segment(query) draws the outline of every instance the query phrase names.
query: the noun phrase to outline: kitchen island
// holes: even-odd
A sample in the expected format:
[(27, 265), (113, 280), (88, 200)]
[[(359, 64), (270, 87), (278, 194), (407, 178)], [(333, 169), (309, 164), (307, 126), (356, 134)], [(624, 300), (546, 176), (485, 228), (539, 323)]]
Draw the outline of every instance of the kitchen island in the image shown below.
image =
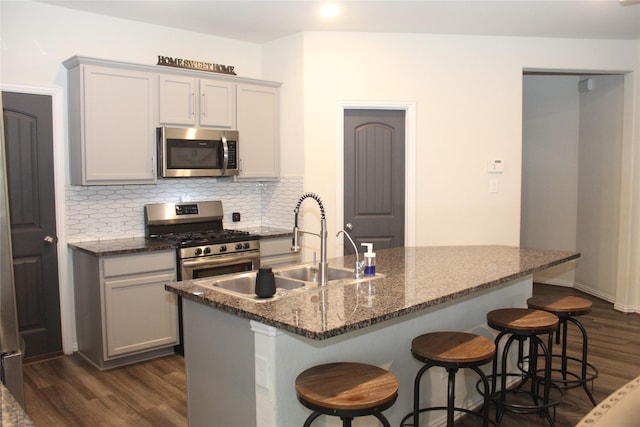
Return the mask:
[[(420, 365), (410, 355), (411, 338), (426, 332), (441, 330), (469, 331), (493, 338), (495, 333), (486, 326), (486, 312), (501, 307), (525, 307), (527, 298), (532, 295), (532, 273), (578, 258), (580, 254), (573, 252), (526, 249), (502, 246), (460, 246), (402, 248), (377, 251), (377, 273), (382, 276), (373, 280), (363, 279), (353, 283), (340, 282), (262, 301), (251, 301), (206, 286), (212, 278), (166, 284), (164, 288), (183, 297), (185, 358), (188, 394), (188, 415), (190, 425), (294, 426), (302, 424), (309, 412), (297, 402), (294, 387), (295, 377), (306, 368), (321, 363), (337, 361), (355, 361), (373, 364), (388, 369), (396, 375), (400, 383), (399, 398), (395, 405), (385, 412), (392, 425), (398, 425), (403, 415), (411, 410), (413, 378)], [(431, 389), (424, 395), (423, 404), (446, 400), (446, 377), (434, 370), (424, 386)], [(481, 400), (475, 391), (475, 377), (465, 374), (457, 389), (458, 401), (468, 407), (478, 404)], [(352, 268), (354, 256), (330, 259), (329, 266)], [(322, 416), (313, 425), (340, 425), (340, 419)], [(377, 425), (375, 418), (361, 418), (353, 425)], [(441, 415), (433, 413), (429, 425)]]

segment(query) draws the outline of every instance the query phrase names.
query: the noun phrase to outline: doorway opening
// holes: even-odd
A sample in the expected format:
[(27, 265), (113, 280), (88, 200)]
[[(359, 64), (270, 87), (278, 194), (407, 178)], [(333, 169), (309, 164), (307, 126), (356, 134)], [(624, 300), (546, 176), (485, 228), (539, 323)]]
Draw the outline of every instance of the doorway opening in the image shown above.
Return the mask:
[(537, 282), (574, 287), (605, 300), (614, 301), (616, 296), (620, 228), (623, 154), (624, 74), (593, 75), (548, 73), (525, 73), (523, 77), (523, 131), (521, 224), (521, 246), (579, 251), (582, 257), (575, 262), (564, 264), (536, 274), (533, 279)]

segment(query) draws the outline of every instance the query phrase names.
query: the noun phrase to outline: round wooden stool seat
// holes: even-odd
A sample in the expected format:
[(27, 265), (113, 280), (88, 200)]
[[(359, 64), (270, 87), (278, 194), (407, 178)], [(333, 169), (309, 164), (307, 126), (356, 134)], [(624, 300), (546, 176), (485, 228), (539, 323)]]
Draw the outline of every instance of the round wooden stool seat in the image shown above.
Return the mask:
[[(489, 423), (488, 409), (489, 401), (489, 385), (486, 375), (479, 367), (493, 360), (496, 349), (495, 344), (490, 340), (482, 336), (464, 332), (447, 331), (427, 333), (412, 339), (411, 350), (412, 356), (424, 364), (418, 372), (414, 381), (414, 396), (413, 411), (406, 415), (401, 421), (401, 427), (407, 426), (418, 427), (421, 413), (433, 411), (447, 411), (447, 427), (454, 427), (454, 412), (461, 412), (476, 415), (482, 419), (482, 426), (487, 427)], [(483, 392), (484, 400), (483, 410), (479, 412), (455, 406), (455, 375), (460, 368), (470, 369), (477, 373), (484, 388)], [(435, 406), (420, 408), (420, 384), (423, 376), (431, 367), (442, 367), (446, 369), (448, 374), (448, 393), (447, 406)]]
[(411, 349), (414, 356), (419, 359), (425, 359), (446, 364), (483, 364), (493, 359), (495, 351), (495, 344), (490, 340), (484, 337), (470, 333), (460, 332), (435, 332), (421, 335), (413, 340)]
[(298, 399), (304, 406), (315, 411), (305, 422), (305, 427), (321, 414), (341, 416), (346, 425), (350, 425), (350, 420), (356, 416), (375, 415), (385, 425), (389, 424), (380, 412), (390, 407), (396, 401), (399, 384), (396, 377), (387, 370), (371, 365), (360, 363), (340, 362), (314, 366), (304, 371), (295, 379), (295, 388)]
[(527, 302), (528, 307), (534, 309), (548, 311), (560, 317), (563, 316), (575, 316), (587, 314), (591, 312), (592, 302), (586, 299), (574, 296), (552, 297), (554, 296), (536, 296), (528, 299)]
[(497, 309), (492, 311), (487, 314), (487, 322), (489, 326), (497, 330), (517, 334), (544, 334), (553, 332), (557, 328), (559, 321), (558, 316), (542, 310), (538, 310), (522, 308), (507, 308), (503, 309)]

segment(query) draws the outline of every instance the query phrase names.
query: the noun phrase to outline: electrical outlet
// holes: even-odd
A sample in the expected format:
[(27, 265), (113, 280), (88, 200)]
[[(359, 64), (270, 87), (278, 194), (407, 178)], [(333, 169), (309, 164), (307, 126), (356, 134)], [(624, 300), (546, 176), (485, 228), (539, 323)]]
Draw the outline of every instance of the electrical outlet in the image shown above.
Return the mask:
[(232, 215), (232, 220), (233, 222), (237, 222), (241, 221), (241, 214), (238, 212), (233, 212)]

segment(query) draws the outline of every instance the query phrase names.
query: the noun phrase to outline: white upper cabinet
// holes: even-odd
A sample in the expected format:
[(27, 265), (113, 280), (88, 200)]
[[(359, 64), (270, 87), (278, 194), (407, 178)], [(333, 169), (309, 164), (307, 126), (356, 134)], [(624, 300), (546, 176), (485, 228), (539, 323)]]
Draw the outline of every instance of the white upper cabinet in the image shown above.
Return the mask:
[(63, 62), (68, 71), (69, 127), (70, 131), (70, 165), (71, 185), (116, 185), (156, 183), (156, 127), (161, 126), (198, 127), (239, 130), (240, 175), (235, 180), (278, 180), (280, 175), (280, 138), (279, 123), (280, 83), (207, 72), (137, 64), (74, 56)]
[(200, 126), (212, 126), (232, 129), (236, 129), (236, 95), (235, 97), (236, 84), (222, 81), (199, 79), (199, 86)]
[(92, 61), (82, 62), (77, 56), (63, 63), (68, 69), (69, 103), (70, 163), (71, 184), (80, 185), (102, 185), (147, 184), (156, 182), (155, 163), (155, 148), (156, 98), (157, 76), (152, 73), (120, 67), (97, 65)]
[(268, 180), (278, 179), (280, 175), (279, 110), (279, 87), (255, 84), (242, 83), (237, 85), (237, 120), (239, 135), (239, 149), (240, 175), (235, 179)]
[(234, 129), (236, 125), (235, 114), (235, 83), (212, 79), (200, 79), (174, 75), (168, 75), (160, 74), (159, 79), (159, 104), (160, 124), (165, 125), (192, 126)]

